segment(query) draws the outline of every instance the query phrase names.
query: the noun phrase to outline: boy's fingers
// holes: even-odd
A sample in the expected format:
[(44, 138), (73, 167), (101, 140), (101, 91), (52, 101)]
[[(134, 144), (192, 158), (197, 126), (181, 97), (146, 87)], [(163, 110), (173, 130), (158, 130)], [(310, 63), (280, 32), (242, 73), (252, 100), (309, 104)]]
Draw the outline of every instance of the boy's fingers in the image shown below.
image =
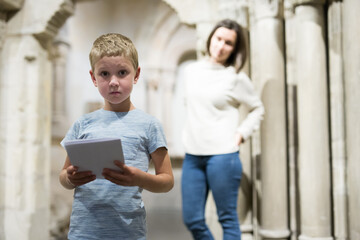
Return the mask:
[(73, 172), (78, 170), (78, 167), (76, 166), (71, 165), (67, 168), (67, 172)]
[(117, 160), (114, 161), (114, 162), (116, 166), (118, 166), (121, 170), (122, 173), (130, 171), (128, 169), (128, 168), (124, 163)]
[(72, 173), (76, 171), (75, 167), (71, 166), (69, 166), (66, 170), (68, 174), (74, 174)]
[(123, 168), (123, 167), (125, 164), (120, 161), (116, 160), (115, 159), (114, 164), (117, 166)]
[(72, 178), (78, 179), (87, 178), (95, 175), (90, 171), (85, 171), (87, 172), (78, 172), (72, 176), (74, 177)]
[(71, 178), (71, 182), (74, 183), (74, 184), (79, 186), (92, 181), (96, 179), (96, 176), (92, 174), (88, 175), (90, 174), (86, 174), (84, 175), (78, 176), (74, 178), (74, 177)]

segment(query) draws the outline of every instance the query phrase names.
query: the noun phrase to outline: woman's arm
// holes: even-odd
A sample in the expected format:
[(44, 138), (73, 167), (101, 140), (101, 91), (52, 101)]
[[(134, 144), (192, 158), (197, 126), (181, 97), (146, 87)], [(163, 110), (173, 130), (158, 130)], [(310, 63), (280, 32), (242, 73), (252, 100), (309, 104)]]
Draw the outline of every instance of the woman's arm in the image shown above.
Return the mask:
[(265, 112), (263, 104), (261, 100), (255, 91), (254, 86), (246, 74), (240, 72), (239, 79), (233, 92), (239, 97), (239, 101), (247, 105), (249, 110), (249, 112), (246, 117), (241, 123), (241, 124), (237, 129), (237, 134), (241, 135), (242, 142), (249, 138), (252, 133), (260, 127), (260, 122), (262, 121)]
[(167, 192), (172, 189), (174, 184), (174, 180), (170, 158), (167, 149), (164, 147), (159, 148), (151, 154), (155, 169), (155, 175), (143, 171), (137, 168), (125, 165), (125, 164), (119, 161), (115, 161), (115, 163), (120, 169), (120, 171), (117, 171), (109, 169), (104, 169), (103, 174), (104, 178), (116, 184), (126, 186), (138, 186), (149, 191), (158, 193), (163, 192)]

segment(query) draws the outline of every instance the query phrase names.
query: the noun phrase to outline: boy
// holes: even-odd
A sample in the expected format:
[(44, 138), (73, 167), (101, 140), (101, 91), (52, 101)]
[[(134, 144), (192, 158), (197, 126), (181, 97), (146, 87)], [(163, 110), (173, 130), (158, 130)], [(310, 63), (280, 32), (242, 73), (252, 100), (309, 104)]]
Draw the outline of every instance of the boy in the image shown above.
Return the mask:
[[(74, 123), (63, 140), (61, 144), (68, 140), (89, 138), (116, 137), (122, 140), (125, 164), (118, 161), (113, 162), (120, 170), (103, 169), (104, 179), (97, 179), (93, 173), (88, 171), (78, 172), (77, 167), (72, 165), (68, 156), (59, 177), (61, 184), (68, 189), (75, 189), (69, 232), (68, 236), (69, 240), (112, 239), (146, 239), (146, 230), (145, 211), (141, 196), (142, 189), (154, 192), (167, 192), (172, 189), (174, 182), (170, 159), (167, 150), (166, 141), (161, 124), (153, 117), (135, 108), (130, 99), (133, 86), (138, 81), (140, 72), (137, 52), (131, 40), (120, 34), (104, 34), (96, 39), (89, 55), (91, 66), (90, 75), (95, 86), (104, 99), (104, 108), (83, 116)], [(155, 169), (155, 175), (147, 173), (149, 160), (152, 159)]]

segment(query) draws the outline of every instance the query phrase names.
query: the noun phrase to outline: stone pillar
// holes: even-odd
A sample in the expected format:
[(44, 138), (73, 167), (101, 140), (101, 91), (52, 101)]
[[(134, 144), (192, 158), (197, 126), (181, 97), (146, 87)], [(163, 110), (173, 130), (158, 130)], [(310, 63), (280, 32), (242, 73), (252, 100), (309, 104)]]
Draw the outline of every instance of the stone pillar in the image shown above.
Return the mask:
[(343, 21), (343, 52), (344, 60), (343, 64), (344, 70), (345, 99), (346, 139), (347, 169), (348, 196), (349, 230), (349, 239), (354, 240), (360, 240), (360, 220), (359, 216), (360, 206), (360, 187), (359, 189), (360, 177), (359, 171), (360, 167), (360, 147), (360, 110), (359, 106), (360, 100), (359, 88), (360, 90), (360, 76), (359, 72), (360, 66), (360, 32), (359, 23), (360, 1), (356, 0), (343, 0), (343, 7), (342, 15)]
[[(154, 116), (161, 121), (164, 129), (165, 134), (167, 137), (167, 141), (170, 153), (174, 146), (174, 142), (178, 140), (180, 136), (173, 136), (173, 115), (174, 87), (176, 76), (175, 67), (170, 67), (166, 69), (158, 67), (148, 67), (144, 66), (146, 67), (142, 67), (141, 73), (145, 80), (146, 84), (146, 111), (150, 114)], [(176, 137), (177, 139), (173, 138)]]
[(50, 203), (49, 199), (50, 169), (49, 156), (50, 152), (51, 100), (51, 65), (49, 60), (48, 49), (49, 44), (55, 36), (58, 29), (70, 15), (73, 9), (72, 1), (63, 1), (29, 0), (24, 2), (24, 6), (9, 19), (0, 57), (0, 157), (1, 161), (0, 176), (0, 187), (1, 191), (0, 210), (0, 238), (6, 240), (18, 239), (27, 240), (49, 240), (49, 223)]
[(254, 33), (251, 43), (254, 51), (254, 65), (252, 65), (252, 78), (261, 91), (261, 98), (265, 108), (265, 116), (261, 126), (261, 161), (260, 170), (261, 184), (260, 209), (260, 228), (259, 233), (262, 239), (287, 239), (290, 235), (288, 224), (288, 197), (287, 174), (287, 153), (286, 130), (285, 78), (284, 47), (284, 29), (282, 17), (282, 1), (258, 1), (253, 2), (254, 14), (252, 29)]
[(0, 174), (0, 180), (4, 193), (5, 198), (2, 204), (3, 226), (5, 230), (4, 239), (48, 239), (49, 205), (49, 182), (50, 164), (49, 160), (50, 140), (50, 106), (51, 66), (47, 59), (47, 53), (40, 45), (38, 41), (31, 36), (15, 36), (6, 38), (1, 58), (1, 79), (0, 83), (1, 95), (0, 113), (1, 145), (1, 159), (5, 162)]
[(68, 43), (58, 38), (53, 44), (51, 53), (53, 74), (52, 93), (52, 137), (60, 139), (65, 135), (69, 127), (68, 120), (66, 114), (66, 72), (68, 52), (70, 47)]
[(298, 168), (297, 169), (298, 161), (298, 138), (297, 105), (297, 90), (295, 62), (296, 49), (297, 49), (295, 32), (296, 34), (296, 25), (294, 15), (294, 7), (292, 4), (292, 0), (284, 0), (284, 7), (285, 29), (286, 61), (286, 74), (287, 96), (287, 111), (288, 133), (287, 132), (288, 140), (288, 161), (289, 207), (289, 225), (291, 233), (291, 240), (297, 240), (299, 228), (299, 203)]
[(343, 66), (342, 33), (342, 2), (332, 1), (329, 6), (328, 11), (328, 43), (329, 69), (330, 97), (331, 134), (332, 164), (333, 210), (334, 222), (334, 235), (335, 239), (344, 240), (348, 238), (347, 203), (346, 172), (345, 134), (345, 114), (344, 89)]
[(167, 141), (170, 149), (171, 149), (173, 143), (172, 134), (172, 107), (174, 90), (175, 76), (175, 68), (165, 69), (160, 68), (156, 67), (146, 67), (146, 66), (142, 68), (142, 75), (144, 76), (146, 84), (146, 111), (150, 114), (154, 116), (161, 121), (166, 135), (168, 137)]
[[(5, 161), (3, 160), (5, 156), (5, 146), (1, 145), (1, 142), (0, 144), (0, 239), (5, 239), (5, 222), (4, 218), (5, 214), (5, 188), (4, 184), (5, 184), (4, 180), (1, 176), (4, 171), (6, 164), (5, 166)], [(4, 4), (4, 3), (0, 1), (0, 9), (1, 7), (0, 16), (0, 55), (1, 55), (4, 44), (6, 32), (6, 27), (7, 13), (2, 5)], [(0, 79), (0, 106), (4, 100), (3, 99), (1, 95), (1, 76)], [(1, 64), (0, 66), (0, 72), (1, 70)], [(19, 8), (21, 7), (20, 5)]]
[(169, 136), (167, 140), (168, 141), (169, 149), (172, 149), (175, 139), (172, 138), (173, 134), (172, 132), (173, 120), (172, 113), (173, 115), (173, 110), (172, 110), (174, 98), (174, 91), (175, 77), (176, 79), (175, 72), (175, 68), (171, 69), (164, 69), (162, 72), (161, 77), (163, 80), (162, 89), (161, 87), (163, 94), (162, 102), (163, 116), (163, 123), (164, 129), (166, 136)]
[(301, 5), (296, 6), (295, 10), (296, 24), (296, 79), (298, 86), (298, 115), (299, 137), (299, 178), (301, 231), (299, 240), (316, 239), (328, 240), (332, 239), (331, 202), (330, 173), (329, 134), (327, 78), (327, 67), (326, 54), (324, 16), (323, 3), (326, 1), (301, 1)]
[(160, 78), (161, 73), (160, 69), (153, 67), (148, 67), (145, 66), (141, 68), (141, 73), (145, 80), (146, 86), (146, 112), (154, 116), (160, 120), (162, 116), (162, 110), (159, 106), (161, 105), (161, 98), (160, 94), (158, 94), (160, 86), (161, 86), (161, 76)]

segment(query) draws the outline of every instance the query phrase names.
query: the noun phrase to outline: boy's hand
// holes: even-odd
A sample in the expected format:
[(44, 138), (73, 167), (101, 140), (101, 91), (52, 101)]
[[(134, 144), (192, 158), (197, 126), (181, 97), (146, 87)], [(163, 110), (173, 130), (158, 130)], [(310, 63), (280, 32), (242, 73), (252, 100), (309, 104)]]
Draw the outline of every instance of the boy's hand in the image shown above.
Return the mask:
[(103, 169), (102, 176), (103, 174), (104, 178), (118, 185), (127, 186), (139, 186), (141, 176), (144, 172), (137, 168), (125, 165), (125, 164), (119, 161), (114, 161), (115, 165), (119, 167), (120, 171), (113, 170), (107, 168)]
[(86, 171), (78, 172), (78, 168), (72, 165), (70, 165), (70, 166), (66, 168), (67, 176), (69, 184), (73, 185), (74, 187), (83, 185), (96, 179), (96, 176), (90, 171)]

